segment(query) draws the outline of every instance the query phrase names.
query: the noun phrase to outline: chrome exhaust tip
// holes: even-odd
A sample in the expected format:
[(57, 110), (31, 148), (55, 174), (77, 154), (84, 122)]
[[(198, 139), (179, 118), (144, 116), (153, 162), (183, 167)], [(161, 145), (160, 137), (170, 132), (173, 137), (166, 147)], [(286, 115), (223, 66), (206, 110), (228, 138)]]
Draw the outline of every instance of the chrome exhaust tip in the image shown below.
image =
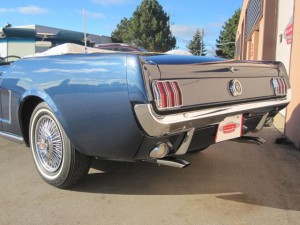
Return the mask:
[(158, 165), (160, 165), (169, 166), (179, 168), (184, 168), (190, 165), (190, 162), (187, 161), (179, 158), (171, 157), (166, 157), (168, 158), (158, 159), (156, 161)]
[(153, 158), (164, 158), (169, 152), (169, 148), (167, 144), (165, 143), (158, 143), (155, 147), (150, 153), (150, 157)]

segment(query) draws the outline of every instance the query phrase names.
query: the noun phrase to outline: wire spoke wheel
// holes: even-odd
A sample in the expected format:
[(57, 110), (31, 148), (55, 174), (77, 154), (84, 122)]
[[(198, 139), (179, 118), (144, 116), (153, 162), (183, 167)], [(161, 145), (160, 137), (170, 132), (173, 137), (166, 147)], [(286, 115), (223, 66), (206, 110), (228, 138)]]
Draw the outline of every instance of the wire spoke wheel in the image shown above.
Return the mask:
[(47, 115), (45, 115), (38, 120), (35, 132), (35, 147), (41, 164), (46, 170), (50, 172), (54, 172), (58, 170), (61, 165), (63, 156), (63, 152), (62, 137), (59, 128), (53, 119)]
[(77, 151), (66, 134), (58, 119), (46, 103), (43, 102), (37, 105), (32, 114), (30, 122), (30, 144), (32, 151), (34, 162), (39, 173), (44, 180), (51, 185), (61, 188), (69, 188), (80, 181), (80, 180), (86, 176), (90, 167), (91, 158)]

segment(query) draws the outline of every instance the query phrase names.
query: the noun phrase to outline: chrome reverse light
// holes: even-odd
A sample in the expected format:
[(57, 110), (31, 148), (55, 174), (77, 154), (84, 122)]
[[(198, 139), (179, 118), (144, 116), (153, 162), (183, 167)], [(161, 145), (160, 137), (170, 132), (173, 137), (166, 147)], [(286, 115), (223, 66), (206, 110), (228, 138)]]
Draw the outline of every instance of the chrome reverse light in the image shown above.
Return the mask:
[(287, 93), (287, 87), (285, 82), (283, 78), (281, 77), (275, 77), (277, 78), (272, 78), (271, 82), (274, 89), (275, 95), (278, 96), (285, 96)]
[(153, 85), (153, 89), (155, 101), (156, 105), (159, 110), (165, 110), (169, 109), (178, 108), (182, 106), (182, 92), (177, 81), (154, 81), (152, 87)]

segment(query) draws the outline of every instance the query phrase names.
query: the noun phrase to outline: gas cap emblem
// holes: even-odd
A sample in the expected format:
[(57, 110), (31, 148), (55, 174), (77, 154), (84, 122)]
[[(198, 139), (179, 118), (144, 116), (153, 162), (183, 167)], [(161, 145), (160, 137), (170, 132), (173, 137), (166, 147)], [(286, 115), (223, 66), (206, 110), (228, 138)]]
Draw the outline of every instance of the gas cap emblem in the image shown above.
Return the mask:
[(230, 80), (229, 85), (229, 90), (232, 96), (236, 97), (242, 94), (242, 86), (240, 82), (236, 79), (232, 79), (234, 80)]

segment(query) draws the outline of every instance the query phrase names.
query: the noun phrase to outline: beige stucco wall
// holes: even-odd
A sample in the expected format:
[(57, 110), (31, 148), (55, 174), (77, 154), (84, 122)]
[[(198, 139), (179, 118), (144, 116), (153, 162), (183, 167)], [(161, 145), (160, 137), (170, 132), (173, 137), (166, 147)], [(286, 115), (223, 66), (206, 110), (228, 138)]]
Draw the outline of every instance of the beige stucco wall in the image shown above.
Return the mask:
[(288, 73), (289, 73), (290, 69), (291, 48), (292, 46), (291, 44), (287, 43), (287, 41), (284, 37), (284, 33), (287, 26), (293, 18), (294, 10), (294, 0), (278, 0), (278, 15), (277, 30), (277, 34), (276, 55), (276, 60), (283, 62)]
[[(251, 38), (248, 40), (241, 41), (242, 45), (240, 48), (241, 50), (239, 56), (236, 56), (237, 59), (256, 60), (275, 60), (276, 42), (276, 35), (277, 13), (277, 0), (263, 0), (263, 11), (262, 16), (258, 22), (256, 28), (251, 35)], [(249, 1), (250, 0), (245, 0), (242, 7), (241, 14), (236, 36), (236, 41), (238, 38), (242, 38), (245, 31), (245, 25), (243, 28), (243, 24), (246, 24), (246, 13)]]
[(247, 54), (248, 56), (247, 43), (245, 42), (243, 42), (245, 30), (245, 16), (247, 7), (249, 0), (244, 0), (243, 5), (241, 9), (241, 12), (238, 27), (236, 36), (236, 40), (238, 40), (238, 38), (241, 38), (241, 43), (240, 52), (239, 56), (236, 56), (238, 60), (239, 59), (246, 59)]
[[(285, 65), (290, 76), (290, 81), (292, 88), (292, 100), (287, 109), (285, 114), (283, 110), (281, 113), (285, 118), (285, 135), (294, 143), (296, 147), (300, 148), (300, 65), (300, 0), (264, 0), (263, 14), (254, 31), (250, 39), (245, 41), (241, 40), (245, 32), (246, 16), (246, 12), (249, 0), (244, 0), (237, 32), (236, 37), (241, 39), (240, 54), (235, 57), (238, 59), (242, 59), (273, 60), (282, 61)], [(287, 43), (285, 38), (281, 39), (290, 21), (293, 21), (293, 36), (292, 43)]]
[(276, 51), (277, 29), (277, 7), (278, 1), (276, 0), (264, 0), (263, 15), (263, 17), (261, 21), (264, 25), (263, 29), (259, 31), (263, 33), (262, 46), (262, 56), (258, 59), (267, 60), (275, 60)]
[[(284, 34), (287, 27), (289, 23), (293, 20), (294, 14), (294, 0), (278, 0), (278, 14), (277, 29), (277, 33), (276, 54), (276, 61), (280, 61), (284, 64), (288, 74), (289, 76), (290, 70), (291, 48), (292, 45), (286, 39)], [(286, 116), (286, 108), (279, 113), (284, 117)], [(282, 119), (283, 123), (282, 122), (280, 126), (285, 128), (285, 123)]]
[[(259, 25), (259, 40), (260, 40), (258, 48), (258, 52), (257, 56), (258, 54), (257, 60), (261, 60), (263, 56), (263, 52), (264, 48), (262, 47), (264, 47), (263, 42), (264, 34), (263, 30), (264, 32), (265, 23), (261, 22)], [(264, 18), (264, 15), (263, 16)]]
[(300, 146), (300, 72), (299, 74), (300, 68), (300, 21), (300, 1), (296, 0), (295, 2), (294, 9), (295, 9), (294, 14), (293, 38), (292, 47), (291, 57), (290, 70), (290, 80), (292, 88), (292, 100), (287, 109), (286, 124), (285, 133), (290, 140), (299, 148)]

